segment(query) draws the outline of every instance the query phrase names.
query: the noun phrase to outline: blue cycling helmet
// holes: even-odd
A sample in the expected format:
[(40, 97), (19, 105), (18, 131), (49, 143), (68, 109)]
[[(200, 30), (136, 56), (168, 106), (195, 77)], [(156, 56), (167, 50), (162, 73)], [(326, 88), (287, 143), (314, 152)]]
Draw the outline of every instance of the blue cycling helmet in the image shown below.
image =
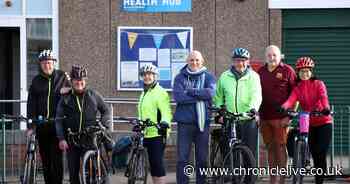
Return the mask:
[(236, 48), (232, 50), (232, 58), (243, 58), (248, 59), (250, 58), (250, 54), (248, 50), (244, 48)]

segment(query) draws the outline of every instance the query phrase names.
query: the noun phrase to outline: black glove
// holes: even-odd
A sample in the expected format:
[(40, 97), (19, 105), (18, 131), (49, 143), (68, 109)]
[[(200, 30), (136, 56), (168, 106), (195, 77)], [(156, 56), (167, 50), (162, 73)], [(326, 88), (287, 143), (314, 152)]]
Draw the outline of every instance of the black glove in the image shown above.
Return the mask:
[(284, 108), (280, 106), (281, 107), (278, 107), (276, 111), (279, 113), (283, 114), (287, 112), (288, 111)]
[(252, 120), (256, 120), (254, 121), (259, 122), (259, 113), (260, 112), (256, 111), (257, 110), (253, 108), (248, 112), (252, 114), (252, 115), (250, 116), (255, 118)]
[(158, 134), (164, 136), (168, 135), (167, 134), (167, 129), (169, 128), (169, 124), (166, 122), (163, 121), (159, 123), (158, 126)]
[(251, 113), (256, 116), (258, 115), (258, 111), (254, 108), (253, 108), (248, 112)]
[(135, 125), (132, 130), (134, 132), (141, 132), (141, 127), (139, 125)]
[(330, 115), (331, 113), (330, 109), (326, 108), (322, 110), (321, 113), (326, 116)]

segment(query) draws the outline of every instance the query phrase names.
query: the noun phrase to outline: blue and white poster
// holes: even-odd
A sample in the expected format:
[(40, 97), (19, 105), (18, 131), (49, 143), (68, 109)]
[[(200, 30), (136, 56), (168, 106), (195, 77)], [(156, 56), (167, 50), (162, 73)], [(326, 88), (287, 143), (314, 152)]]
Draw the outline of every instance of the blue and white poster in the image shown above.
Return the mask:
[(130, 12), (137, 12), (142, 13), (147, 12), (145, 13), (164, 12), (191, 12), (192, 6), (192, 0), (122, 0), (121, 3), (121, 8), (123, 11)]
[(192, 49), (192, 42), (193, 36), (192, 27), (118, 27), (118, 36), (117, 51), (118, 55), (117, 62), (117, 86), (118, 90), (133, 91), (142, 90), (143, 86), (143, 82), (141, 77), (139, 77), (139, 70), (143, 65), (151, 63), (157, 66), (159, 71), (158, 81), (162, 87), (168, 90), (171, 90), (174, 78), (181, 68), (180, 66), (184, 66), (186, 63), (186, 59), (189, 53)]

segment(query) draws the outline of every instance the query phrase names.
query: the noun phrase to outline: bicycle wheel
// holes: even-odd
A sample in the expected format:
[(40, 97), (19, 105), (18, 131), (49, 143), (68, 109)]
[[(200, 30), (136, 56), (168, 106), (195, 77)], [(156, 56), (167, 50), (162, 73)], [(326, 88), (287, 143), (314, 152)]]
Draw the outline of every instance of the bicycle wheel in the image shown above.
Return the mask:
[[(296, 171), (300, 171), (301, 168), (305, 168), (305, 164), (306, 160), (305, 159), (307, 147), (307, 143), (304, 141), (300, 140), (295, 143), (295, 146), (293, 160), (293, 167), (295, 170)], [(293, 176), (293, 184), (302, 184), (303, 182), (303, 175), (299, 175), (301, 174), (299, 172), (294, 175)]]
[(138, 150), (132, 154), (132, 158), (130, 159), (130, 163), (128, 179), (128, 184), (147, 184), (148, 168), (148, 162), (147, 153), (145, 149), (141, 149), (139, 150)]
[(26, 157), (25, 163), (24, 172), (22, 179), (22, 184), (35, 184), (36, 182), (36, 157), (35, 153), (28, 153)]
[(247, 184), (251, 184), (255, 183), (256, 179), (256, 176), (252, 174), (249, 168), (256, 168), (256, 160), (253, 154), (249, 148), (247, 146), (243, 145), (237, 145), (232, 148), (225, 156), (223, 161), (222, 168), (226, 170), (228, 172), (224, 173), (221, 174), (223, 174), (220, 178), (220, 183), (228, 183), (243, 184), (241, 183)]
[[(222, 148), (220, 147), (220, 143), (216, 140), (212, 140), (212, 144), (210, 146), (210, 154), (209, 158), (210, 168), (220, 168), (223, 161), (223, 157), (224, 153), (222, 152)], [(217, 183), (215, 182), (219, 180), (219, 175), (212, 175), (209, 180), (211, 184), (212, 183)]]
[(83, 184), (109, 184), (109, 178), (106, 166), (102, 158), (98, 158), (98, 156), (97, 151), (91, 150), (90, 150), (85, 153), (83, 158), (82, 175)]
[(210, 146), (210, 167), (213, 168), (217, 168), (221, 166), (223, 160), (223, 156), (221, 155), (223, 155), (222, 151), (220, 147), (220, 143), (215, 141), (216, 142), (213, 142)]

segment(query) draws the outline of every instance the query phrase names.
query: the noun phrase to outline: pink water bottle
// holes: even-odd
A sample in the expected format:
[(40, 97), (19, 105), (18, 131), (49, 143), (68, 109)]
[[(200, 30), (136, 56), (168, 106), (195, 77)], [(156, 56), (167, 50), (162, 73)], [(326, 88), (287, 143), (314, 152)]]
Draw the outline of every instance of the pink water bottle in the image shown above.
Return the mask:
[(307, 112), (302, 112), (300, 113), (299, 114), (299, 127), (300, 133), (308, 133), (309, 131), (309, 124), (310, 114)]

